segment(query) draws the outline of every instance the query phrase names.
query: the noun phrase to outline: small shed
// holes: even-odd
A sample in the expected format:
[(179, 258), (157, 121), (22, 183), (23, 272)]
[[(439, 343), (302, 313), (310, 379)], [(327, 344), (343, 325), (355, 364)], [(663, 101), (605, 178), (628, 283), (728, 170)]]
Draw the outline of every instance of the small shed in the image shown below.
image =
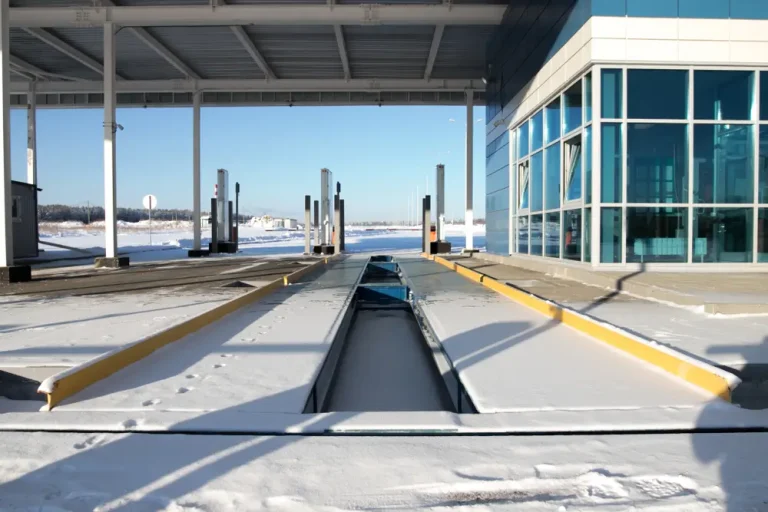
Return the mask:
[(32, 258), (39, 256), (38, 244), (37, 186), (17, 181), (12, 181), (11, 193), (12, 197), (13, 255), (14, 259)]

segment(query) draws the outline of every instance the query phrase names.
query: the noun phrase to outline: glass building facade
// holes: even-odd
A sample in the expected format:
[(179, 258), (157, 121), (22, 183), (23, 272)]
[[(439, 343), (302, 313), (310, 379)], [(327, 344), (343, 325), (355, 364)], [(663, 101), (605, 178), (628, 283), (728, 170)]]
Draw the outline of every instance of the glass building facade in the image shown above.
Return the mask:
[[(692, 67), (597, 66), (568, 83), (540, 107), (488, 146), (488, 251), (499, 254), (515, 254), (572, 260), (609, 268), (625, 264), (768, 264), (768, 72), (756, 69), (699, 69)], [(507, 178), (491, 177), (503, 168)], [(494, 156), (504, 146), (506, 157)], [(492, 199), (497, 190), (505, 198)], [(501, 235), (502, 226), (507, 226), (507, 235)]]

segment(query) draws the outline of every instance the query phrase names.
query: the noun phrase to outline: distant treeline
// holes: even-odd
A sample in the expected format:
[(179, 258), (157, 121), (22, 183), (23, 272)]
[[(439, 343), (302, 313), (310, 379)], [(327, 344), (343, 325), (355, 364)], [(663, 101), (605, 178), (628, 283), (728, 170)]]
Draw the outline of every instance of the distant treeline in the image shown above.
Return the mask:
[[(79, 221), (85, 224), (97, 221), (103, 221), (105, 217), (104, 208), (97, 206), (78, 206), (56, 205), (38, 205), (38, 218), (40, 222), (50, 222)], [(185, 209), (158, 209), (152, 211), (152, 219), (157, 220), (192, 220), (192, 211)], [(147, 210), (132, 208), (117, 208), (117, 220), (128, 222), (137, 222), (148, 218)]]

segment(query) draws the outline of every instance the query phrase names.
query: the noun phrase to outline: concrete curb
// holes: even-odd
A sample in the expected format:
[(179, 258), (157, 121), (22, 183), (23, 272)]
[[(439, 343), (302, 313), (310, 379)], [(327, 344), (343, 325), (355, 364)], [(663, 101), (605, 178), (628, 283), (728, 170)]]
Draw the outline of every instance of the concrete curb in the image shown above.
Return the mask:
[(297, 281), (302, 277), (328, 263), (330, 258), (324, 258), (299, 270), (274, 280), (262, 287), (244, 294), (188, 320), (182, 322), (162, 331), (130, 344), (124, 345), (90, 360), (45, 379), (37, 391), (47, 395), (48, 411), (63, 400), (122, 369), (146, 357), (158, 349), (193, 333), (235, 311)]
[(499, 282), (491, 277), (440, 257), (435, 257), (434, 261), (519, 303), (598, 340), (599, 340), (688, 382), (709, 393), (730, 402), (733, 390), (742, 381), (734, 375), (680, 353), (670, 348), (659, 345), (652, 340), (630, 333), (614, 325), (604, 322), (511, 285)]

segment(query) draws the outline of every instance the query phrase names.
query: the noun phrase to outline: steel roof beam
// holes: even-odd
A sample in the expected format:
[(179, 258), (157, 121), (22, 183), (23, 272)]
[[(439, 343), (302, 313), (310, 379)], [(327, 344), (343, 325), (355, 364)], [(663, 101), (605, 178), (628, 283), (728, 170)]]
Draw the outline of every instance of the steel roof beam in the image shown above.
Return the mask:
[[(93, 59), (44, 29), (38, 28), (24, 28), (25, 32), (54, 48), (60, 52), (77, 61), (103, 76), (104, 72), (102, 64)], [(119, 78), (123, 77), (115, 75)]]
[[(196, 90), (235, 92), (360, 92), (387, 92), (391, 91), (428, 92), (476, 90), (484, 91), (485, 87), (480, 78), (469, 80), (456, 79), (446, 80), (401, 79), (372, 80), (368, 79), (281, 79), (267, 82), (262, 79), (204, 79), (193, 81), (184, 79), (172, 80), (128, 80), (117, 82), (115, 86), (118, 92), (192, 92)], [(38, 93), (103, 93), (103, 85), (101, 81), (82, 81), (78, 82), (56, 81), (46, 81), (38, 84)], [(17, 88), (11, 83), (11, 92), (20, 93), (26, 92), (26, 88)]]
[(341, 25), (334, 25), (334, 30), (339, 53), (341, 59), (344, 72), (344, 76), (347, 80), (351, 79), (351, 74), (345, 42), (343, 33)]
[(241, 44), (255, 62), (267, 79), (272, 80), (276, 80), (276, 75), (268, 64), (246, 32), (241, 26), (237, 25), (238, 26), (231, 26), (230, 28)]
[(430, 80), (435, 61), (437, 56), (444, 31), (444, 25), (437, 25), (434, 32), (429, 54), (425, 70), (424, 77), (425, 80)]
[(99, 27), (108, 20), (120, 26), (175, 26), (277, 25), (283, 24), (298, 25), (499, 25), (506, 8), (505, 4), (474, 4), (468, 5), (434, 4), (387, 4), (344, 5), (292, 4), (222, 5), (212, 8), (208, 5), (184, 6), (122, 6), (76, 7), (10, 7), (10, 26), (24, 28), (47, 27)]
[(164, 45), (161, 43), (145, 29), (141, 27), (127, 27), (135, 36), (185, 76), (192, 79), (200, 79), (201, 77), (185, 63)]

